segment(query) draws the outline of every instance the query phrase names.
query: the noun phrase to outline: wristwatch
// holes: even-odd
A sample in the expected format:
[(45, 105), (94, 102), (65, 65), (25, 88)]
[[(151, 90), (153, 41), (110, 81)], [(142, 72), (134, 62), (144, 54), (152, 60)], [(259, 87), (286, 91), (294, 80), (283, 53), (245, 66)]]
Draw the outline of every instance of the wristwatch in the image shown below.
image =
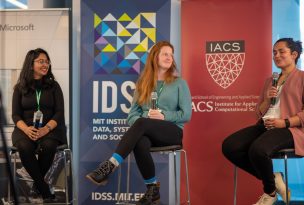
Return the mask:
[(285, 118), (287, 119), (284, 119), (286, 128), (289, 128), (290, 127), (290, 123), (289, 119)]

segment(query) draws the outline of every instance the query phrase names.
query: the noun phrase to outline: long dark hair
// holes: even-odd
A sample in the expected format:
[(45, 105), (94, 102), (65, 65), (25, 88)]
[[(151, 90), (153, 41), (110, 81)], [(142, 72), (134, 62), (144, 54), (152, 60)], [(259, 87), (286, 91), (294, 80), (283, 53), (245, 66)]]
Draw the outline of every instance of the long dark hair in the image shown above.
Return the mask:
[[(25, 58), (19, 78), (16, 85), (15, 85), (14, 89), (18, 88), (19, 89), (25, 94), (29, 93), (35, 90), (34, 70), (33, 69), (34, 60), (38, 58), (40, 54), (45, 54), (47, 58), (47, 59), (50, 63), (50, 58), (48, 54), (44, 49), (38, 48), (37, 49), (28, 51)], [(46, 89), (53, 87), (55, 79), (55, 78), (52, 72), (51, 65), (51, 63), (49, 66), (47, 75), (43, 76), (41, 80), (41, 88)]]

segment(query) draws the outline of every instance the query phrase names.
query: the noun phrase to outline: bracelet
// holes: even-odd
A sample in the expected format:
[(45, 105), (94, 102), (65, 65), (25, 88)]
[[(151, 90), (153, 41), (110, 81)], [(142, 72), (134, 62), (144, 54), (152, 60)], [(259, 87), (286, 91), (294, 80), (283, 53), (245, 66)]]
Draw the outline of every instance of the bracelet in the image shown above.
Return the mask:
[(290, 127), (290, 123), (289, 119), (284, 119), (286, 128), (289, 128)]
[(47, 127), (50, 132), (52, 130), (51, 125), (50, 127), (47, 123), (45, 126)]

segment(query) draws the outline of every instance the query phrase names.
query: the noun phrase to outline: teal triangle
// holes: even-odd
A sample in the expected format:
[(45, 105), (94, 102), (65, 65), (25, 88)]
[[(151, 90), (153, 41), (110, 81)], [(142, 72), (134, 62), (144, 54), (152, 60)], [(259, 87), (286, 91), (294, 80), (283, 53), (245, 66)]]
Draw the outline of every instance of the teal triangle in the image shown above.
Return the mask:
[(101, 32), (102, 36), (105, 32), (106, 34), (106, 31), (109, 29), (108, 25), (104, 22), (102, 22)]
[(127, 61), (129, 60), (124, 60), (117, 66), (120, 68), (130, 68), (131, 66), (129, 62)]
[(109, 60), (109, 58), (106, 54), (102, 52), (101, 55), (101, 65), (105, 65)]
[(147, 59), (148, 54), (146, 53), (144, 53), (144, 54), (140, 59), (141, 62), (145, 64)]

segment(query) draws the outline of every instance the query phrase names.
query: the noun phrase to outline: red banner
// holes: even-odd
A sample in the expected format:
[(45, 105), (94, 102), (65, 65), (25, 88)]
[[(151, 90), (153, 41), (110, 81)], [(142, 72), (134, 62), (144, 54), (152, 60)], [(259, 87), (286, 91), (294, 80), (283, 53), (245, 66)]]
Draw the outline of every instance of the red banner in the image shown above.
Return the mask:
[[(262, 87), (266, 78), (271, 75), (272, 67), (272, 1), (258, 0), (229, 1), (225, 0), (205, 0), (203, 1), (182, 1), (182, 75), (188, 82), (191, 90), (193, 105), (193, 114), (191, 122), (185, 127), (184, 144), (188, 154), (190, 177), (191, 203), (195, 205), (213, 205), (218, 204), (225, 205), (233, 204), (233, 165), (222, 156), (221, 145), (223, 140), (232, 133), (246, 126), (255, 123), (256, 119), (254, 110)], [(242, 171), (238, 174), (238, 204), (253, 204), (258, 200), (258, 196), (263, 193), (261, 183), (251, 176)], [(181, 193), (184, 193), (185, 182), (183, 180)]]

